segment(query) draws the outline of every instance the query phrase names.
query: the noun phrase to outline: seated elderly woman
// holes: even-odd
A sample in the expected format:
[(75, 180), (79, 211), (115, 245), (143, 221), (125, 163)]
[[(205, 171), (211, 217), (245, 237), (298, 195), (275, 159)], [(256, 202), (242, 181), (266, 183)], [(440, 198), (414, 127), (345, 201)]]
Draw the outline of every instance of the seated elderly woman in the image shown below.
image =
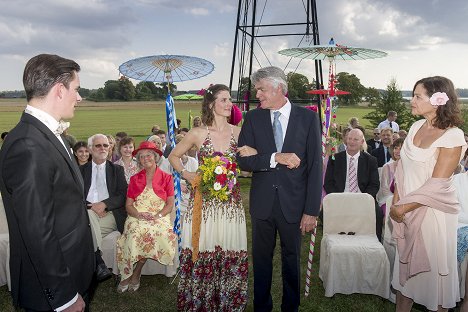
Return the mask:
[(391, 155), (392, 159), (388, 162), (382, 167), (382, 171), (380, 179), (380, 188), (377, 194), (376, 198), (378, 203), (382, 210), (384, 215), (386, 211), (386, 202), (389, 197), (393, 195), (393, 190), (391, 190), (391, 185), (394, 179), (394, 175), (398, 160), (400, 159), (400, 151), (404, 142), (404, 138), (399, 138), (394, 141), (389, 150)]
[(126, 206), (128, 217), (125, 223), (124, 232), (117, 242), (117, 260), (121, 278), (117, 291), (121, 293), (127, 291), (135, 291), (139, 289), (141, 272), (146, 259), (153, 259), (164, 265), (172, 265), (176, 249), (176, 236), (173, 231), (170, 219), (170, 214), (174, 205), (174, 187), (172, 177), (158, 168), (157, 162), (163, 153), (153, 143), (144, 140), (133, 154), (138, 160), (144, 169), (131, 177), (128, 188)]

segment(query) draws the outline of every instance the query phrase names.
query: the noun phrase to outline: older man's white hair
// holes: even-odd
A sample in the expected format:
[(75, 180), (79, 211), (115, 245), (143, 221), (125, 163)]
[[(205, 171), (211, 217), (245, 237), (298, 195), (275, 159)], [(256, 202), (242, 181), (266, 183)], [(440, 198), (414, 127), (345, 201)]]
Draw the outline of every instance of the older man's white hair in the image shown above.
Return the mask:
[(267, 80), (271, 82), (274, 88), (281, 86), (283, 95), (286, 95), (288, 91), (287, 81), (287, 77), (284, 73), (284, 71), (277, 67), (273, 66), (265, 67), (258, 70), (251, 75), (251, 81), (254, 85), (263, 79)]
[(108, 142), (108, 139), (106, 135), (98, 133), (99, 134), (94, 134), (93, 136), (89, 137), (87, 142), (88, 144), (88, 149), (91, 149), (93, 147), (95, 139), (100, 138), (105, 138)]

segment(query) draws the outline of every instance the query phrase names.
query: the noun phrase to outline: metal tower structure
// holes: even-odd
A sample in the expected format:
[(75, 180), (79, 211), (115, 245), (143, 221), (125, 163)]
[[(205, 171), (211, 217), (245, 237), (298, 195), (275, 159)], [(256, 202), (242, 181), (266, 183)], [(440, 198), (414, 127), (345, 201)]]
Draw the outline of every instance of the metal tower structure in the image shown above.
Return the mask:
[[(244, 110), (249, 110), (249, 102), (256, 102), (256, 99), (252, 99), (250, 95), (251, 85), (250, 79), (245, 79), (251, 76), (254, 58), (260, 67), (270, 65), (260, 64), (256, 54), (261, 52), (268, 59), (265, 52), (259, 42), (258, 38), (289, 36), (302, 36), (298, 46), (305, 40), (314, 45), (320, 45), (318, 26), (316, 0), (301, 0), (304, 10), (304, 15), (291, 12), (290, 16), (300, 16), (305, 17), (305, 21), (299, 21), (287, 23), (267, 24), (262, 24), (262, 19), (266, 9), (267, 4), (269, 0), (264, 0), (264, 5), (260, 17), (257, 14), (257, 6), (261, 0), (239, 0), (236, 25), (231, 69), (230, 82), (229, 86), (231, 90), (238, 90), (237, 96), (234, 102), (242, 105)], [(315, 60), (315, 79), (316, 89), (323, 89), (323, 84), (322, 65), (320, 60)], [(292, 99), (296, 103), (304, 102), (304, 100)], [(236, 71), (238, 74), (237, 81), (234, 81)], [(285, 0), (270, 0), (280, 2)]]

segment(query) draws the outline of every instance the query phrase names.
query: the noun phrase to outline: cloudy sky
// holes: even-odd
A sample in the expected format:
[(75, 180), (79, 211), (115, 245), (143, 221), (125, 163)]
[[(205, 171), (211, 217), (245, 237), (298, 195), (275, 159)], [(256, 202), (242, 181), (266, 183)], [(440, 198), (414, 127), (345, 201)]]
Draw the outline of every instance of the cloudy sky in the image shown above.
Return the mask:
[[(229, 83), (238, 0), (63, 0), (0, 0), (0, 90), (22, 89), (22, 71), (28, 59), (39, 53), (52, 53), (76, 60), (82, 66), (81, 85), (86, 88), (101, 88), (105, 81), (119, 78), (118, 66), (130, 59), (143, 56), (163, 54), (172, 54), (196, 56), (209, 60), (215, 65), (215, 71), (206, 77), (190, 82), (177, 83), (180, 90), (201, 88), (213, 83)], [(362, 61), (341, 61), (336, 64), (337, 72), (344, 71), (355, 74), (366, 87), (384, 88), (393, 77), (401, 88), (407, 90), (420, 78), (432, 75), (443, 75), (452, 79), (457, 88), (468, 88), (468, 2), (464, 0), (317, 0), (318, 18), (321, 44), (326, 44), (330, 37), (334, 37), (336, 43), (363, 48), (379, 49), (388, 53), (386, 58)], [(261, 23), (305, 22), (305, 15), (302, 0), (258, 0), (258, 20), (265, 7)], [(277, 54), (278, 50), (298, 46), (300, 37), (276, 37), (258, 40), (268, 59), (257, 47), (255, 67), (274, 65), (284, 68), (289, 61), (287, 57)], [(312, 61), (302, 61), (297, 71), (311, 79), (314, 73)], [(285, 72), (295, 70), (299, 60), (293, 59)], [(328, 63), (324, 62), (324, 76), (327, 77)]]

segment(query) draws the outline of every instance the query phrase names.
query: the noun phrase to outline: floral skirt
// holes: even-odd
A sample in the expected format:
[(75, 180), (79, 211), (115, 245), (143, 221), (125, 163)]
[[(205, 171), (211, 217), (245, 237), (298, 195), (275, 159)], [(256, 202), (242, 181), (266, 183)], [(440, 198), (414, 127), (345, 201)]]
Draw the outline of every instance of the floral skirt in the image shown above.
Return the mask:
[(189, 206), (182, 228), (182, 250), (180, 256), (180, 280), (178, 288), (178, 311), (244, 311), (248, 298), (248, 261), (245, 216), (241, 202), (232, 201), (226, 204), (225, 202), (208, 201), (203, 204), (198, 258), (195, 264), (192, 260), (192, 246), (191, 242), (192, 234), (192, 212)]

